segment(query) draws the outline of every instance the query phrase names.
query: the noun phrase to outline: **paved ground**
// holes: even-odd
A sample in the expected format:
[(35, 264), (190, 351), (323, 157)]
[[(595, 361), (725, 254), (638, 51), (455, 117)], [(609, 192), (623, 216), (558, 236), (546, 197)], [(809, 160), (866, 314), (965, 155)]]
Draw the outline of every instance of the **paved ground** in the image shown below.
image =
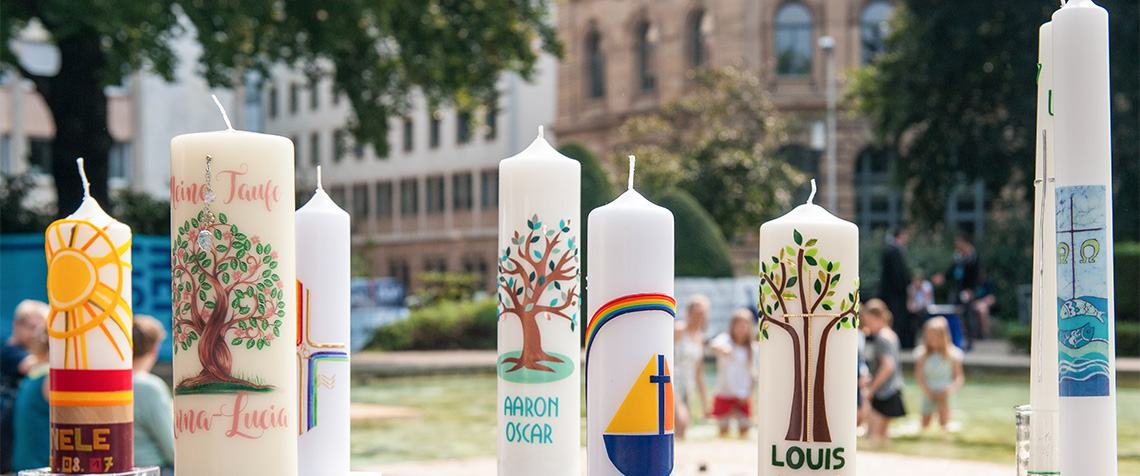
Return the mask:
[[(757, 450), (755, 441), (725, 440), (682, 442), (677, 444), (674, 476), (755, 476), (757, 472)], [(1014, 466), (994, 463), (948, 460), (863, 451), (858, 454), (855, 473), (860, 476), (958, 476), (962, 475), (979, 476), (1008, 476), (1017, 472)], [(399, 463), (359, 469), (369, 471), (380, 471), (385, 476), (492, 476), (496, 474), (496, 459), (492, 457), (481, 458)], [(585, 451), (582, 452), (583, 475), (585, 475)]]

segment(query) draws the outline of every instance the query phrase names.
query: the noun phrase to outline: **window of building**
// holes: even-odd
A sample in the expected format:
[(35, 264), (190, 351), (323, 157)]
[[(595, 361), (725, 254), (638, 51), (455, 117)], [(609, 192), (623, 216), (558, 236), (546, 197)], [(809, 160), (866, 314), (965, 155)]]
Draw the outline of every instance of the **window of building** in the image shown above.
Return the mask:
[(470, 141), (471, 135), (471, 113), (468, 111), (460, 111), (457, 115), (457, 143), (464, 144)]
[(267, 98), (268, 108), (268, 116), (272, 119), (277, 117), (278, 113), (278, 91), (276, 85), (271, 85), (268, 90)]
[(447, 272), (448, 264), (446, 258), (440, 257), (425, 257), (423, 263), (423, 272)]
[(444, 211), (445, 206), (444, 197), (444, 176), (436, 176), (426, 178), (426, 211), (429, 213), (436, 213)]
[(497, 136), (497, 121), (498, 111), (494, 108), (490, 108), (486, 111), (485, 120), (485, 133), (484, 138), (489, 141), (495, 139)]
[(465, 273), (475, 274), (476, 278), (476, 282), (480, 287), (487, 286), (488, 280), (488, 269), (487, 262), (482, 256), (472, 255), (464, 258), (463, 263), (463, 269)]
[(706, 66), (711, 55), (712, 18), (710, 14), (702, 10), (698, 10), (690, 16), (688, 27), (689, 52), (690, 56), (690, 67), (697, 67)]
[[(797, 169), (809, 178), (819, 178), (819, 159), (821, 156), (821, 152), (812, 150), (800, 144), (789, 144), (778, 149), (775, 155), (781, 160)], [(811, 190), (810, 183), (805, 183), (794, 192), (793, 203), (800, 203), (805, 202), (810, 195)]]
[(336, 129), (333, 131), (334, 161), (338, 163), (345, 157), (347, 147), (346, 143), (347, 139), (346, 135), (342, 129)]
[(430, 112), (429, 133), (429, 146), (432, 148), (437, 148), (440, 144), (441, 135), (440, 133), (441, 121), (439, 111)]
[(405, 179), (400, 182), (400, 207), (402, 216), (416, 215), (419, 209), (418, 192), (418, 181), (415, 177), (409, 179)]
[(354, 147), (354, 153), (355, 157), (359, 160), (364, 158), (365, 152), (365, 143), (353, 137), (352, 139)]
[(320, 155), (320, 132), (313, 132), (310, 136), (310, 165), (316, 166), (321, 164)]
[(901, 196), (890, 183), (893, 169), (890, 155), (884, 150), (869, 148), (862, 150), (856, 161), (855, 193), (857, 202), (856, 209), (856, 221), (862, 231), (869, 233), (876, 229), (891, 230), (901, 222), (902, 209), (901, 204)]
[(863, 10), (861, 17), (862, 62), (865, 64), (870, 62), (885, 51), (885, 39), (889, 32), (889, 25), (888, 18), (893, 8), (889, 2), (880, 0), (869, 3)]
[(587, 62), (586, 69), (588, 76), (588, 97), (593, 98), (603, 98), (605, 95), (605, 55), (602, 49), (600, 33), (593, 31), (586, 36), (586, 53), (585, 58)]
[(395, 259), (389, 263), (389, 272), (390, 276), (402, 285), (406, 290), (410, 285), (410, 267), (405, 259)]
[(473, 204), (473, 198), (472, 187), (473, 177), (471, 173), (463, 173), (452, 176), (453, 185), (452, 189), (453, 195), (453, 208), (457, 210), (468, 210), (472, 208)]
[(7, 134), (2, 134), (0, 137), (0, 172), (4, 175), (12, 175), (12, 164), (11, 153), (12, 143), (11, 135)]
[(368, 194), (369, 190), (368, 184), (363, 183), (353, 185), (352, 190), (352, 213), (351, 217), (353, 226), (357, 228), (366, 224), (369, 214), (369, 204), (370, 202)]
[(810, 10), (800, 2), (791, 2), (782, 6), (775, 15), (775, 53), (777, 65), (777, 74), (783, 76), (804, 76), (811, 75), (813, 51), (813, 19)]
[(482, 208), (492, 208), (498, 205), (498, 170), (485, 170), (481, 172), (481, 198), (480, 202)]
[(28, 146), (27, 161), (30, 173), (39, 174), (50, 174), (51, 170), (53, 141), (49, 138), (28, 138)]
[(330, 197), (337, 205), (343, 209), (349, 208), (347, 203), (346, 190), (344, 186), (340, 185), (335, 185), (330, 187), (328, 192)]
[(319, 86), (320, 82), (319, 77), (315, 77), (310, 80), (309, 88), (310, 104), (310, 108), (313, 110), (317, 110), (319, 107)]
[(108, 159), (108, 177), (113, 178), (130, 180), (131, 168), (131, 152), (132, 150), (130, 142), (123, 142), (115, 141), (109, 152)]
[(391, 182), (386, 181), (376, 183), (376, 198), (375, 209), (377, 217), (388, 217), (392, 215), (393, 211), (393, 186)]
[(638, 86), (641, 91), (651, 91), (655, 89), (656, 83), (655, 58), (655, 53), (657, 38), (657, 30), (652, 24), (646, 21), (640, 24), (637, 30), (636, 47), (636, 53), (638, 73)]
[(403, 150), (406, 152), (411, 152), (414, 147), (414, 125), (413, 120), (409, 117), (405, 117), (403, 120)]
[(290, 114), (294, 114), (298, 113), (299, 103), (300, 85), (294, 82), (290, 84), (289, 110)]

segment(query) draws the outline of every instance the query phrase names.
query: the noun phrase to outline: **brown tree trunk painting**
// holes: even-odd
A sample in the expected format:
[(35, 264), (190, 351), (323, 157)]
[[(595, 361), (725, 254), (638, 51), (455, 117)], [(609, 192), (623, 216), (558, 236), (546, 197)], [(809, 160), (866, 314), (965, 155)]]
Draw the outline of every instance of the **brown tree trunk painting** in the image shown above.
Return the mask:
[[(499, 268), (499, 288), (500, 316), (505, 320), (509, 314), (519, 318), (523, 335), (523, 346), (519, 356), (503, 359), (502, 364), (514, 364), (506, 373), (526, 369), (549, 372), (555, 371), (541, 362), (563, 363), (562, 359), (549, 354), (542, 348), (541, 333), (537, 320), (544, 317), (548, 320), (557, 317), (570, 321), (571, 331), (577, 324), (577, 315), (573, 311), (579, 297), (576, 282), (579, 259), (574, 238), (564, 239), (564, 234), (570, 233), (569, 220), (560, 221), (558, 228), (545, 226), (535, 214), (527, 223), (528, 231), (526, 235), (515, 232), (511, 240), (512, 246), (502, 250)], [(548, 302), (542, 302), (549, 288), (553, 288), (560, 294)]]
[[(201, 214), (179, 228), (173, 244), (172, 260), (175, 352), (188, 351), (194, 346), (203, 369), (195, 376), (185, 378), (177, 384), (177, 390), (190, 389), (217, 384), (231, 386), (216, 392), (224, 392), (238, 389), (264, 390), (272, 387), (233, 375), (233, 356), (229, 346), (239, 346), (259, 350), (271, 345), (272, 341), (280, 336), (281, 318), (285, 315), (284, 284), (274, 270), (277, 266), (277, 254), (268, 243), (261, 243), (258, 236), (249, 237), (240, 232), (236, 225), (228, 224), (224, 214), (219, 214), (217, 223), (203, 227)], [(201, 230), (209, 231), (214, 239), (208, 249), (200, 249), (196, 239)]]

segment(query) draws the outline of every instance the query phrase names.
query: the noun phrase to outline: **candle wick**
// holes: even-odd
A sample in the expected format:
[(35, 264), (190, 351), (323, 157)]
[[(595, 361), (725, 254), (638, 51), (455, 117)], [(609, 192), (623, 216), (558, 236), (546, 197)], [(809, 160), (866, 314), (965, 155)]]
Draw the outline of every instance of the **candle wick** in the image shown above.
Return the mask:
[(226, 111), (215, 94), (211, 94), (212, 99), (220, 110), (227, 127), (227, 130), (232, 131), (235, 129), (232, 126), (231, 122)]
[(635, 163), (635, 155), (629, 155), (629, 165), (630, 171), (629, 169), (628, 184), (628, 190), (633, 190), (634, 177)]
[(544, 127), (541, 125), (539, 125), (538, 128), (538, 138), (544, 138)]
[(81, 157), (76, 159), (77, 165), (83, 188), (85, 198), (90, 197), (89, 190), (90, 185), (87, 177), (85, 172), (84, 159)]
[(322, 170), (320, 165), (318, 165), (317, 168), (317, 190), (319, 191), (323, 190), (322, 179)]
[(807, 200), (807, 203), (810, 204), (812, 203), (817, 192), (816, 181), (814, 178), (810, 180), (811, 187), (811, 191)]

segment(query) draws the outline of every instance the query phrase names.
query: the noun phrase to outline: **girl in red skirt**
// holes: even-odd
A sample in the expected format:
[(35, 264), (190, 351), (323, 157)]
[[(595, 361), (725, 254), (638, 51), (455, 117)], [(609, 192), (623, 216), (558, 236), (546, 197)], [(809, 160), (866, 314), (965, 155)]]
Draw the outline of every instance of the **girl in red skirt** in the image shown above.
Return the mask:
[(753, 315), (748, 309), (738, 309), (733, 315), (728, 332), (720, 334), (710, 342), (710, 347), (717, 355), (717, 374), (714, 403), (710, 415), (717, 418), (721, 437), (728, 436), (731, 419), (737, 419), (738, 429), (741, 438), (747, 437), (751, 423), (751, 406), (752, 394), (757, 382), (758, 368), (755, 356), (757, 351), (758, 344), (752, 332), (755, 327)]

